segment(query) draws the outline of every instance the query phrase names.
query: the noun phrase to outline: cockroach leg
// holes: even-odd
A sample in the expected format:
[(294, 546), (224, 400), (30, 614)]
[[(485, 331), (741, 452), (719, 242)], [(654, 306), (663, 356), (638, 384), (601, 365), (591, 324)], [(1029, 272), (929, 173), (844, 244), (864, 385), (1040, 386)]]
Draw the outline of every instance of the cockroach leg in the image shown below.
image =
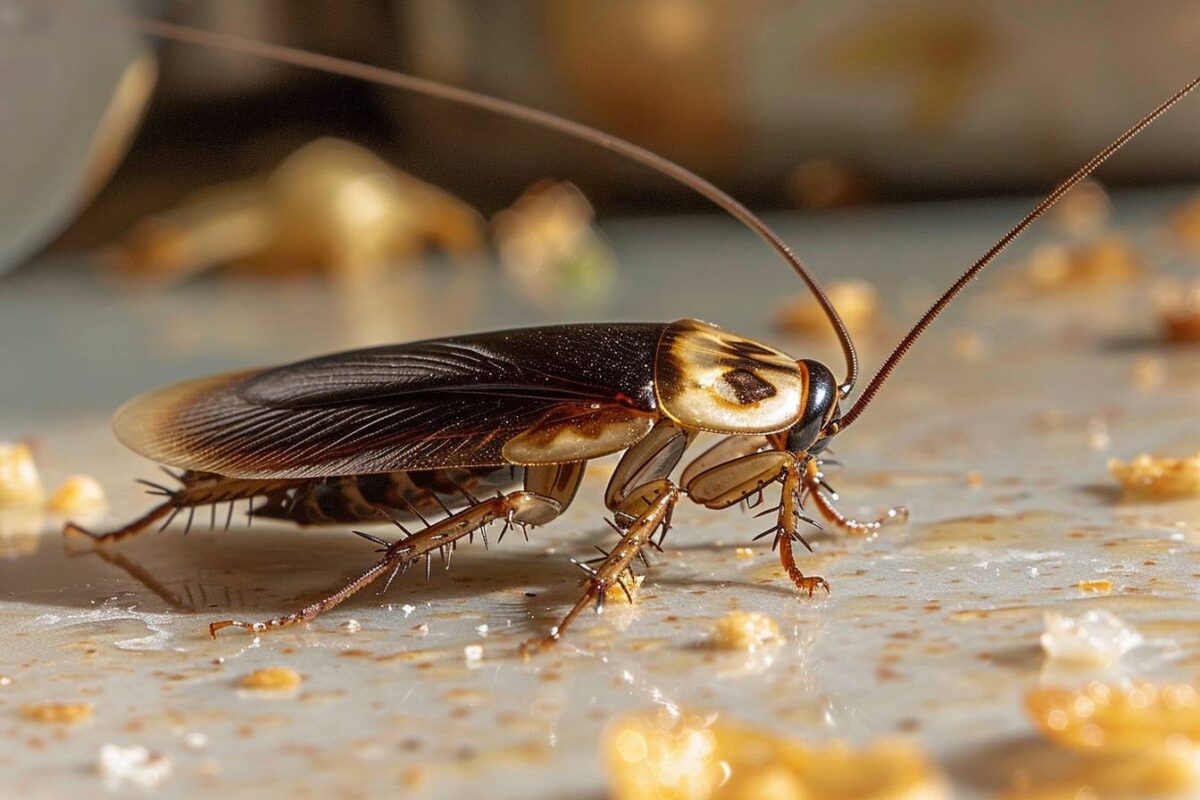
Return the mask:
[(547, 637), (526, 641), (521, 648), (522, 655), (547, 649), (555, 644), (583, 609), (594, 603), (598, 613), (602, 613), (606, 589), (614, 585), (620, 585), (628, 592), (624, 582), (634, 559), (638, 557), (644, 547), (651, 544), (653, 536), (659, 529), (669, 525), (672, 511), (681, 493), (679, 488), (670, 480), (662, 479), (641, 488), (654, 491), (655, 497), (622, 533), (622, 538), (595, 568), (584, 562), (575, 562), (588, 576), (587, 586), (583, 594), (558, 625), (552, 628)]
[(909, 512), (905, 507), (890, 508), (882, 517), (871, 521), (861, 521), (845, 517), (832, 503), (824, 492), (828, 491), (833, 494), (825, 482), (815, 459), (809, 459), (804, 466), (803, 482), (807, 497), (811, 497), (821, 513), (828, 521), (849, 533), (857, 535), (872, 535), (888, 524), (907, 521)]
[(559, 515), (563, 508), (554, 500), (526, 491), (516, 491), (481, 502), (455, 513), (389, 545), (382, 558), (363, 573), (338, 591), (293, 613), (259, 622), (225, 620), (212, 623), (208, 628), (212, 637), (227, 626), (241, 628), (255, 633), (309, 621), (334, 608), (385, 574), (390, 574), (388, 585), (394, 577), (422, 558), (428, 559), (435, 549), (446, 553), (446, 548), (492, 521), (505, 519), (515, 524), (542, 525)]
[(817, 589), (822, 588), (830, 592), (829, 584), (824, 578), (817, 576), (805, 576), (796, 564), (793, 551), (793, 542), (798, 541), (811, 551), (811, 547), (799, 532), (797, 528), (801, 520), (817, 527), (815, 522), (803, 515), (801, 511), (801, 492), (806, 473), (801, 472), (804, 468), (795, 461), (791, 461), (785, 466), (782, 476), (783, 489), (778, 512), (773, 548), (778, 550), (780, 561), (792, 582), (801, 592), (805, 592), (811, 597)]
[(187, 531), (192, 527), (196, 508), (212, 505), (210, 520), (215, 527), (216, 517), (215, 504), (229, 501), (231, 519), (233, 502), (279, 492), (304, 481), (235, 479), (197, 472), (174, 473), (167, 471), (168, 475), (180, 482), (180, 486), (174, 489), (142, 480), (137, 481), (150, 488), (150, 493), (168, 498), (143, 515), (116, 529), (101, 533), (93, 532), (74, 522), (66, 522), (63, 532), (65, 536), (80, 535), (88, 537), (97, 545), (105, 545), (126, 539), (150, 528), (153, 524), (162, 520), (159, 530), (165, 529), (181, 511), (187, 510)]

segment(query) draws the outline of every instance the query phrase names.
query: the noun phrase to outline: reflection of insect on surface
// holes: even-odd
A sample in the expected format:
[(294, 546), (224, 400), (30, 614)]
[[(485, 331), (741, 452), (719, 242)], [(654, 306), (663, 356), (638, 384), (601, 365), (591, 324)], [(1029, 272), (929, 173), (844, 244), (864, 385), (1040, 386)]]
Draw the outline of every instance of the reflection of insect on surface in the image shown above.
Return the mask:
[[(652, 153), (579, 124), (513, 104), (361, 64), (156, 22), (121, 20), (150, 33), (338, 73), (462, 102), (546, 126), (617, 151), (689, 185), (734, 215), (775, 248), (811, 288), (841, 340), (848, 373), (840, 386), (829, 368), (692, 319), (670, 323), (569, 325), (470, 335), (331, 355), (274, 369), (228, 374), (186, 382), (135, 398), (118, 411), (114, 423), (118, 438), (143, 455), (183, 470), (178, 487), (155, 487), (166, 499), (138, 520), (106, 534), (91, 534), (99, 543), (119, 540), (187, 510), (190, 521), (197, 508), (240, 500), (266, 498), (252, 513), (306, 524), (393, 520), (405, 535), (394, 543), (363, 534), (381, 546), (383, 556), (365, 573), (334, 594), (292, 614), (263, 622), (217, 621), (211, 632), (230, 626), (261, 630), (313, 619), (384, 575), (390, 579), (438, 550), (448, 557), (457, 542), (499, 521), (504, 529), (548, 524), (572, 502), (589, 460), (623, 451), (604, 496), (620, 541), (593, 564), (581, 564), (589, 579), (583, 595), (542, 644), (553, 643), (586, 605), (602, 602), (609, 587), (626, 587), (634, 560), (663, 541), (676, 503), (684, 497), (712, 509), (728, 508), (780, 483), (781, 497), (768, 532), (794, 585), (809, 594), (829, 584), (799, 571), (793, 553), (810, 502), (826, 519), (851, 532), (871, 532), (902, 509), (871, 523), (846, 519), (831, 505), (835, 497), (822, 479), (820, 457), (830, 439), (857, 419), (916, 339), (967, 283), (1021, 232), (1087, 174), (1200, 82), (1192, 81), (1067, 179), (971, 267), (927, 312), (895, 349), (852, 407), (842, 414), (839, 404), (853, 389), (858, 369), (854, 347), (838, 315), (805, 267), (757, 217), (709, 183)], [(726, 436), (688, 465), (677, 483), (670, 476), (701, 430)]]

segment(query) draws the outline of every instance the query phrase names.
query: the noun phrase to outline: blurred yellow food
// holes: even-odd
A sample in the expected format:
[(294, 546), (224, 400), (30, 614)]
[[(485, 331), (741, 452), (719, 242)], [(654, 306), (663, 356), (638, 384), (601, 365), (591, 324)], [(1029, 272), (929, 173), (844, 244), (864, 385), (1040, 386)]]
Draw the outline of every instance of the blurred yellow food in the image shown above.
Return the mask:
[[(826, 288), (827, 295), (852, 335), (856, 337), (868, 336), (878, 328), (880, 321), (879, 298), (874, 286), (868, 282), (860, 280), (831, 282)], [(787, 300), (776, 315), (776, 323), (779, 328), (789, 333), (806, 336), (834, 336), (834, 331), (820, 306), (809, 293), (795, 295)]]
[(1152, 296), (1158, 318), (1166, 341), (1178, 344), (1189, 343), (1200, 343), (1200, 281), (1185, 282), (1173, 280), (1164, 280), (1154, 284)]
[(527, 298), (540, 305), (553, 306), (564, 301), (571, 303), (590, 303), (604, 299), (616, 280), (616, 260), (607, 243), (594, 226), (594, 213), (591, 205), (579, 189), (568, 182), (540, 181), (531, 187), (509, 208), (497, 214), (491, 223), (497, 249), (504, 269)]
[(1094, 233), (1105, 227), (1112, 215), (1112, 203), (1102, 184), (1093, 178), (1088, 178), (1081, 182), (1063, 197), (1059, 201), (1050, 211), (1049, 215), (1055, 226), (1065, 233), (1076, 235)]
[(1025, 290), (1044, 291), (1097, 288), (1127, 283), (1141, 276), (1146, 268), (1133, 245), (1124, 235), (1111, 233), (1090, 241), (1073, 245), (1059, 244), (1044, 244), (1035, 248), (1025, 261), (1022, 269), (1014, 279), (1014, 286)]
[(771, 617), (759, 612), (750, 612), (734, 611), (715, 621), (712, 628), (711, 641), (714, 647), (724, 650), (746, 650), (753, 651), (773, 641), (778, 641), (781, 637), (777, 623)]
[(111, 260), (121, 276), (151, 282), (171, 282), (216, 266), (231, 265), (250, 272), (280, 275), (314, 273), (350, 277), (373, 273), (382, 268), (415, 261), (428, 245), (456, 254), (475, 252), (483, 248), (483, 221), (472, 208), (446, 192), (398, 170), (365, 148), (344, 140), (323, 137), (296, 150), (266, 179), (227, 184), (197, 192), (178, 208), (141, 220), (111, 252)]
[(47, 511), (58, 514), (72, 514), (100, 510), (106, 506), (107, 500), (104, 489), (96, 479), (88, 475), (75, 475), (67, 478), (51, 495), (47, 503)]
[(1094, 682), (1081, 690), (1039, 689), (1027, 694), (1026, 707), (1035, 724), (1047, 739), (1067, 749), (1110, 756), (1167, 750), (1189, 753), (1200, 741), (1200, 694), (1191, 685), (1155, 685), (1146, 683), (1123, 687)]
[(617, 800), (830, 800), (933, 800), (948, 797), (940, 775), (914, 746), (899, 742), (880, 742), (856, 751), (839, 742), (817, 747), (779, 736), (764, 730), (687, 713), (675, 717), (662, 711), (628, 716), (617, 720), (605, 734), (603, 757), (609, 774), (612, 796)]
[(631, 571), (627, 570), (620, 575), (620, 582), (608, 585), (605, 589), (605, 603), (632, 604), (637, 601), (639, 591), (645, 580), (645, 575), (634, 575)]
[(44, 500), (44, 490), (30, 448), (26, 445), (0, 442), (0, 507), (36, 506)]
[(20, 715), (28, 720), (40, 722), (57, 723), (77, 723), (91, 718), (94, 713), (94, 707), (91, 703), (83, 702), (70, 703), (56, 702), (28, 703), (20, 707)]
[(1200, 250), (1200, 192), (1193, 196), (1171, 216), (1169, 225), (1171, 233), (1179, 244), (1189, 249)]
[(290, 667), (268, 667), (255, 670), (241, 677), (236, 684), (239, 688), (249, 690), (284, 692), (296, 689), (302, 684), (302, 676)]
[(1109, 471), (1128, 494), (1136, 498), (1159, 500), (1200, 496), (1200, 452), (1190, 457), (1181, 459), (1160, 457), (1144, 454), (1129, 461), (1110, 459), (1108, 463)]

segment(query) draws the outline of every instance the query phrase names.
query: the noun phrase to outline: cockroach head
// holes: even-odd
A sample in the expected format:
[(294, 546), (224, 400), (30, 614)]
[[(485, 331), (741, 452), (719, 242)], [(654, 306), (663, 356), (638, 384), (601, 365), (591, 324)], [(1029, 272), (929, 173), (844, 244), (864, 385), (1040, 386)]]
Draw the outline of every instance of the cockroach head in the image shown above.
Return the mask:
[(824, 450), (835, 431), (836, 421), (840, 415), (839, 404), (839, 386), (831, 370), (820, 362), (805, 359), (798, 362), (806, 377), (806, 393), (804, 409), (798, 422), (788, 430), (787, 447), (791, 452), (815, 454)]

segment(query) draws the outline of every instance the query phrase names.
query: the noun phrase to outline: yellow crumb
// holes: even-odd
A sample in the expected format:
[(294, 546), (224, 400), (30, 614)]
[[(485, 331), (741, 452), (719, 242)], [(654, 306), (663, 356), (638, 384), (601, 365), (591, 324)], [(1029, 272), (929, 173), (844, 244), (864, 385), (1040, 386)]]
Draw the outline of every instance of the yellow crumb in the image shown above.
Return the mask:
[(27, 445), (0, 442), (0, 507), (9, 506), (29, 506), (41, 504), (44, 496), (43, 487), (30, 449)]
[(969, 471), (965, 477), (965, 481), (968, 486), (972, 488), (977, 488), (983, 486), (984, 480), (982, 473), (975, 471)]
[(621, 583), (613, 583), (605, 587), (605, 603), (630, 604), (637, 602), (639, 590), (645, 579), (644, 575), (634, 575), (627, 570), (619, 577), (624, 585), (624, 589)]
[(944, 780), (915, 746), (899, 742), (877, 742), (859, 750), (837, 742), (819, 747), (711, 716), (686, 713), (677, 717), (658, 713), (640, 713), (621, 718), (605, 733), (603, 754), (615, 800), (662, 800), (667, 797), (694, 800), (758, 800), (762, 798), (858, 798), (862, 800), (936, 800), (947, 797)]
[(1140, 356), (1133, 361), (1132, 368), (1132, 380), (1134, 387), (1142, 391), (1150, 391), (1160, 388), (1166, 381), (1166, 364), (1162, 359), (1152, 356)]
[(737, 547), (735, 550), (735, 557), (739, 559), (752, 559), (754, 556), (754, 552), (752, 548), (746, 547)]
[(107, 499), (104, 489), (96, 479), (87, 475), (75, 475), (67, 478), (51, 495), (47, 503), (47, 511), (59, 514), (70, 514), (101, 510), (107, 505)]
[(734, 611), (715, 621), (710, 639), (714, 647), (725, 650), (755, 650), (770, 642), (779, 640), (781, 636), (777, 623), (770, 617), (760, 612), (750, 612)]
[[(874, 286), (865, 280), (832, 282), (827, 288), (827, 295), (851, 333), (857, 336), (868, 336), (878, 327), (880, 319), (879, 298)], [(833, 331), (823, 311), (815, 300), (809, 294), (801, 294), (788, 299), (776, 315), (776, 323), (779, 328), (789, 333), (806, 336), (833, 336)]]
[(1200, 452), (1192, 456), (1182, 459), (1166, 458), (1143, 454), (1127, 462), (1111, 458), (1108, 463), (1109, 471), (1128, 494), (1141, 498), (1158, 500), (1200, 496)]
[(1200, 281), (1188, 282), (1168, 279), (1157, 282), (1152, 289), (1152, 299), (1164, 337), (1167, 342), (1178, 344), (1189, 344), (1200, 343)]
[(1192, 686), (1184, 684), (1172, 685), (1136, 684), (1131, 687), (1093, 682), (1082, 690), (1042, 689), (1031, 691), (1026, 698), (1026, 707), (1034, 722), (1045, 737), (1058, 745), (1077, 751), (1110, 754), (1127, 754), (1200, 745), (1200, 694)]
[(1170, 223), (1170, 230), (1179, 244), (1189, 249), (1200, 250), (1200, 193), (1196, 193), (1179, 209), (1173, 214)]
[(1126, 283), (1143, 274), (1144, 266), (1134, 246), (1126, 237), (1119, 234), (1109, 234), (1094, 240), (1077, 245), (1047, 244), (1036, 247), (1025, 262), (1024, 269), (1014, 280), (1025, 288), (1040, 291), (1100, 287)]
[(1091, 592), (1110, 592), (1113, 588), (1112, 580), (1104, 579), (1086, 579), (1079, 581), (1077, 585), (1079, 590)]
[(1055, 226), (1065, 233), (1074, 234), (1085, 234), (1103, 228), (1108, 221), (1112, 211), (1112, 204), (1104, 188), (1098, 181), (1089, 178), (1083, 181), (1061, 198), (1049, 214)]
[(237, 686), (242, 689), (261, 691), (272, 691), (283, 692), (297, 689), (302, 683), (302, 676), (293, 669), (286, 667), (269, 667), (255, 670), (241, 677), (237, 682)]
[(52, 702), (42, 702), (26, 704), (20, 707), (20, 714), (27, 720), (50, 723), (77, 723), (91, 718), (95, 712), (93, 704), (85, 702), (72, 703)]

